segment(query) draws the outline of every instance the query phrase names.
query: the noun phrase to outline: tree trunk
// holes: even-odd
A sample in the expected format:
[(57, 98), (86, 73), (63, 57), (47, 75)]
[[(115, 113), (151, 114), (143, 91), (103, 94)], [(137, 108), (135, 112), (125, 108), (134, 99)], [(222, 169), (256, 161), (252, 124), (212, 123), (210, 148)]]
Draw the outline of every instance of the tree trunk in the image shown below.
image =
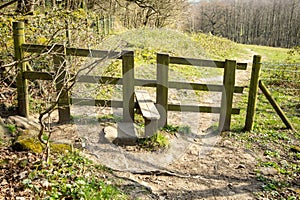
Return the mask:
[(35, 0), (18, 0), (17, 8), (16, 12), (20, 12), (19, 13), (32, 15), (34, 11), (34, 8)]

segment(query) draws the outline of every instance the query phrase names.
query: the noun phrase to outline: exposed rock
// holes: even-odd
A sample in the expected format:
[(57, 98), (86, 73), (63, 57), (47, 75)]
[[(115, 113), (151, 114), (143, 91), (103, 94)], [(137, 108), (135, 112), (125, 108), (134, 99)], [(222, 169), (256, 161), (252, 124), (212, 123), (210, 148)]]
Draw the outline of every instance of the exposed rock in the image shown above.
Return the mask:
[(278, 174), (278, 170), (274, 169), (276, 168), (270, 167), (264, 167), (260, 169), (260, 170), (262, 174), (267, 176), (268, 175), (274, 175)]
[[(37, 136), (37, 131), (32, 131), (26, 130), (22, 133), (20, 134), (12, 145), (12, 148), (17, 151), (30, 151), (36, 153), (40, 153), (43, 151), (44, 147), (42, 143), (39, 140)], [(50, 148), (52, 152), (58, 152), (63, 153), (66, 151), (71, 151), (72, 149), (71, 145), (69, 144), (54, 143), (50, 143)]]
[(225, 147), (232, 147), (232, 142), (228, 140), (224, 140), (222, 143), (222, 146)]
[(40, 129), (40, 125), (36, 122), (30, 119), (28, 119), (24, 117), (19, 116), (15, 115), (17, 116), (12, 116), (8, 117), (8, 119), (6, 121), (7, 124), (14, 124), (18, 127), (23, 129), (32, 130), (38, 130)]
[(37, 153), (41, 153), (43, 149), (43, 147), (41, 143), (38, 139), (38, 138), (33, 136), (30, 134), (29, 134), (24, 133), (20, 135), (12, 145), (12, 148), (17, 151), (31, 151)]
[(113, 143), (113, 141), (117, 138), (118, 132), (117, 133), (117, 128), (113, 126), (108, 126), (104, 128), (103, 131), (105, 135), (105, 137), (109, 142)]
[(120, 145), (135, 145), (137, 141), (138, 137), (137, 136), (137, 131), (133, 123), (118, 123), (118, 127), (110, 126), (105, 127), (103, 131), (104, 131), (105, 137), (109, 142)]

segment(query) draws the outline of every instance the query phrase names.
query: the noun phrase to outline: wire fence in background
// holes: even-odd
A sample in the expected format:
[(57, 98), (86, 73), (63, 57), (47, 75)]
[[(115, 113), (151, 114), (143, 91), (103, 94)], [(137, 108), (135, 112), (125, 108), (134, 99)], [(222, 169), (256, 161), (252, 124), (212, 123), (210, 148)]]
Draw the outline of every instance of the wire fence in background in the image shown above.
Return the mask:
[[(265, 62), (267, 63), (262, 63), (261, 76), (260, 80), (263, 81), (272, 94), (275, 100), (276, 100), (287, 116), (293, 120), (293, 118), (300, 118), (300, 63), (290, 63), (292, 64), (284, 63), (269, 63)], [(264, 111), (270, 112), (270, 110), (265, 109)]]

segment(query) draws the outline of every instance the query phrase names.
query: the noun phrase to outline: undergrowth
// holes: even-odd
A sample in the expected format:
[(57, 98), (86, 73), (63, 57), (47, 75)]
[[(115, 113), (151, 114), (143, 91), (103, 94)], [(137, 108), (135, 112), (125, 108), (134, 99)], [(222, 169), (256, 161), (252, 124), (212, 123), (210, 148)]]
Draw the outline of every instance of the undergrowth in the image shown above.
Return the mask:
[(128, 197), (119, 190), (117, 188), (110, 179), (106, 178), (104, 174), (109, 172), (109, 170), (102, 166), (93, 164), (91, 161), (83, 157), (77, 152), (72, 152), (62, 155), (56, 155), (56, 157), (52, 157), (52, 161), (48, 164), (36, 163), (36, 169), (31, 171), (26, 179), (22, 181), (24, 187), (33, 190), (36, 198), (49, 199), (121, 199), (128, 199)]

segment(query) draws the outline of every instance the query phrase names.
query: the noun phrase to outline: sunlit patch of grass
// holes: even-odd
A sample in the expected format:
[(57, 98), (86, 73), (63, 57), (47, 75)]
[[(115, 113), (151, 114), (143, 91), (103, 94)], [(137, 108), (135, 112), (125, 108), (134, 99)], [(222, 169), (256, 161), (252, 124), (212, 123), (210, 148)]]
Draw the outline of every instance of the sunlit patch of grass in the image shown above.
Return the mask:
[(289, 49), (285, 48), (278, 48), (265, 46), (251, 45), (244, 45), (248, 48), (252, 50), (258, 54), (258, 55), (262, 55), (262, 59), (264, 62), (268, 61), (272, 62), (285, 61), (288, 57), (288, 53)]

